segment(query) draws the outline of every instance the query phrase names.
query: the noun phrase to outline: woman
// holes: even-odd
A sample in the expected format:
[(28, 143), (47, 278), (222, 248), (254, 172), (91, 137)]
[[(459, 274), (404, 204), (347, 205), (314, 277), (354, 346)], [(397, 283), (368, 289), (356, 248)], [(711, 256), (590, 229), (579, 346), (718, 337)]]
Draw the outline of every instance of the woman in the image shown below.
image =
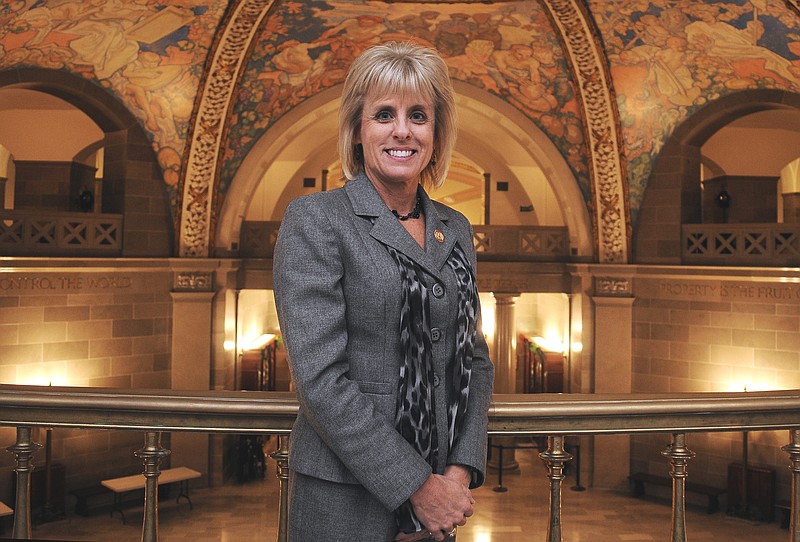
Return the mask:
[(372, 47), (354, 61), (344, 85), (339, 125), (339, 148), (345, 175), (349, 180), (343, 188), (298, 198), (289, 205), (283, 219), (275, 251), (274, 284), (279, 320), (301, 409), (291, 435), (289, 540), (308, 542), (333, 541), (447, 540), (473, 513), (471, 489), (483, 483), (486, 452), (487, 411), (492, 393), (493, 369), (479, 324), (480, 310), (473, 272), (475, 261), (471, 227), (463, 215), (431, 200), (422, 186), (438, 187), (446, 177), (456, 132), (455, 103), (446, 65), (434, 51), (416, 45), (395, 43)]

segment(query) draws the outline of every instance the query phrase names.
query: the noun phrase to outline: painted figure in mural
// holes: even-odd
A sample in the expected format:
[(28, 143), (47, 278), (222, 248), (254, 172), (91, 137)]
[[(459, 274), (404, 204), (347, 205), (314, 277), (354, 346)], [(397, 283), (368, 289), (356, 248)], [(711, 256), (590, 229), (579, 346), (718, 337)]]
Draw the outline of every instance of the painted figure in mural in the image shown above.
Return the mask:
[(430, 199), (426, 191), (444, 183), (455, 141), (456, 120), (454, 97), (446, 64), (434, 50), (417, 45), (390, 43), (370, 48), (353, 63), (344, 85), (339, 126), (339, 149), (347, 182), (343, 188), (303, 196), (291, 202), (283, 218), (275, 251), (274, 284), (277, 309), (292, 376), (301, 407), (292, 435), (289, 486), (289, 538), (293, 541), (373, 541), (447, 540), (473, 513), (474, 500), (469, 490), (483, 484), (486, 455), (487, 410), (491, 399), (494, 371), (481, 329), (471, 225), (463, 215)]

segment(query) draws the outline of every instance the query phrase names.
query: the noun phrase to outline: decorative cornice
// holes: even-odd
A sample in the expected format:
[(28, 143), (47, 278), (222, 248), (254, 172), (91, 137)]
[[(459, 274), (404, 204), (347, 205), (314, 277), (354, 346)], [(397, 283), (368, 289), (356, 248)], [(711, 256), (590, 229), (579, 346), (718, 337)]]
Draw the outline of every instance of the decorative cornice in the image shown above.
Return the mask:
[(205, 257), (209, 255), (212, 233), (214, 201), (214, 184), (225, 127), (225, 119), (235, 97), (234, 91), (245, 62), (246, 54), (262, 20), (275, 0), (241, 0), (234, 9), (232, 16), (226, 19), (227, 25), (220, 33), (221, 37), (211, 55), (212, 60), (207, 68), (207, 78), (201, 90), (199, 105), (189, 137), (190, 144), (183, 182), (179, 221), (179, 256), (184, 257)]
[(786, 4), (796, 13), (800, 16), (800, 1), (796, 0), (786, 0)]
[(630, 223), (627, 194), (627, 177), (621, 154), (621, 139), (618, 110), (605, 57), (591, 17), (581, 0), (540, 0), (549, 13), (559, 34), (577, 85), (578, 97), (582, 106), (584, 125), (590, 160), (590, 173), (593, 196), (598, 262), (603, 263), (627, 263), (629, 257)]

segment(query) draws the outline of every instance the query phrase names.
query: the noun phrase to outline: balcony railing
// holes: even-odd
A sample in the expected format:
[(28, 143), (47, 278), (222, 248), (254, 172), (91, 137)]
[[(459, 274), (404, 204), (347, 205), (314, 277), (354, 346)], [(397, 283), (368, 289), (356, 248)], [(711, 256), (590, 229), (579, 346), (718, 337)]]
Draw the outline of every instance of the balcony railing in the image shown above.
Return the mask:
[(769, 265), (792, 266), (800, 265), (800, 224), (686, 224), (682, 226), (682, 263), (702, 265), (745, 265), (756, 266)]
[(45, 255), (50, 256), (68, 255), (73, 256), (119, 256), (122, 251), (122, 215), (12, 210), (2, 210), (0, 214), (0, 255), (25, 256)]
[[(563, 227), (533, 226), (495, 226), (475, 225), (474, 230), (474, 245), (479, 258), (483, 260), (497, 259), (527, 261), (563, 261), (569, 257), (569, 238), (567, 228)], [(272, 257), (280, 223), (275, 221), (245, 221), (242, 226), (240, 238), (240, 257), (267, 258)]]
[[(661, 453), (667, 460), (672, 481), (671, 542), (686, 541), (685, 495), (689, 463), (695, 454), (687, 446), (686, 434), (696, 432), (744, 431), (787, 429), (788, 438), (783, 450), (787, 453), (792, 477), (792, 493), (790, 517), (790, 542), (800, 542), (800, 425), (800, 390), (771, 392), (647, 395), (591, 395), (585, 394), (495, 395), (489, 416), (491, 435), (547, 436), (548, 448), (538, 456), (545, 462), (550, 486), (550, 515), (547, 542), (561, 541), (561, 484), (565, 465), (573, 458), (564, 448), (564, 436), (583, 435), (671, 433), (671, 444)], [(29, 494), (32, 457), (41, 446), (30, 440), (33, 427), (140, 431), (144, 433), (144, 447), (136, 453), (143, 461), (143, 472), (146, 479), (142, 541), (158, 541), (157, 486), (160, 460), (170, 452), (161, 447), (160, 433), (182, 431), (245, 434), (279, 434), (278, 450), (271, 455), (277, 461), (280, 486), (280, 510), (279, 541), (286, 541), (288, 458), (288, 438), (298, 407), (292, 392), (192, 392), (96, 389), (0, 385), (0, 425), (16, 427), (17, 441), (6, 449), (15, 455), (17, 484), (13, 537), (27, 540), (31, 533)]]

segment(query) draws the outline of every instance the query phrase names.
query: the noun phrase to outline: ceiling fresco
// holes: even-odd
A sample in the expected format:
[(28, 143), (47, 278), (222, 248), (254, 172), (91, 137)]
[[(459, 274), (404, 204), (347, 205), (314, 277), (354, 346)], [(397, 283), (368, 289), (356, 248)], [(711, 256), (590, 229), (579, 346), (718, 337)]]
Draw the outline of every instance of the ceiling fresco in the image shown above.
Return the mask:
[(587, 198), (589, 185), (585, 155), (577, 150), (582, 148), (583, 138), (578, 105), (556, 34), (538, 2), (530, 0), (492, 4), (425, 4), (349, 1), (283, 2), (275, 6), (262, 26), (262, 32), (243, 77), (232, 117), (219, 190), (224, 192), (249, 149), (268, 127), (287, 111), (321, 90), (343, 83), (350, 62), (369, 46), (391, 40), (419, 42), (436, 48), (446, 60), (453, 78), (477, 87), (510, 103), (526, 114), (563, 150)]
[(236, 82), (225, 117), (219, 120), (224, 132), (219, 151), (207, 166), (217, 192), (201, 193), (213, 216), (245, 156), (264, 132), (291, 109), (321, 90), (341, 85), (351, 60), (369, 45), (392, 39), (425, 42), (441, 50), (454, 78), (508, 102), (533, 121), (555, 144), (567, 161), (591, 210), (596, 180), (589, 164), (594, 153), (586, 142), (583, 125), (592, 121), (577, 96), (572, 74), (580, 63), (578, 58), (566, 58), (550, 15), (562, 6), (587, 8), (599, 33), (595, 40), (607, 58), (621, 129), (621, 152), (626, 169), (619, 177), (627, 188), (628, 227), (634, 227), (655, 159), (672, 132), (705, 104), (743, 89), (778, 89), (800, 93), (800, 11), (795, 0), (514, 0), (487, 2), (324, 0), (305, 2), (297, 0), (17, 0), (0, 3), (0, 69), (35, 67), (65, 71), (98, 83), (130, 110), (147, 133), (156, 151), (176, 219), (180, 214), (181, 183), (199, 105), (204, 98), (202, 85), (215, 76), (202, 73), (223, 33), (231, 30), (226, 10), (251, 4), (263, 16), (254, 27), (252, 45), (242, 50), (243, 68), (235, 72)]
[(189, 123), (208, 51), (227, 3), (211, 0), (180, 1), (176, 0), (31, 0), (0, 3), (0, 69), (21, 66), (31, 66), (68, 71), (96, 81), (110, 91), (132, 111), (146, 129), (164, 172), (164, 180), (173, 198), (178, 182), (182, 156), (188, 135)]
[(674, 129), (704, 104), (742, 89), (758, 88), (800, 90), (800, 21), (797, 14), (783, 2), (760, 0), (718, 1), (674, 0), (638, 1), (622, 0), (589, 0), (589, 5), (603, 37), (618, 100), (629, 176), (629, 196), (635, 224), (635, 212), (639, 209), (655, 158)]

